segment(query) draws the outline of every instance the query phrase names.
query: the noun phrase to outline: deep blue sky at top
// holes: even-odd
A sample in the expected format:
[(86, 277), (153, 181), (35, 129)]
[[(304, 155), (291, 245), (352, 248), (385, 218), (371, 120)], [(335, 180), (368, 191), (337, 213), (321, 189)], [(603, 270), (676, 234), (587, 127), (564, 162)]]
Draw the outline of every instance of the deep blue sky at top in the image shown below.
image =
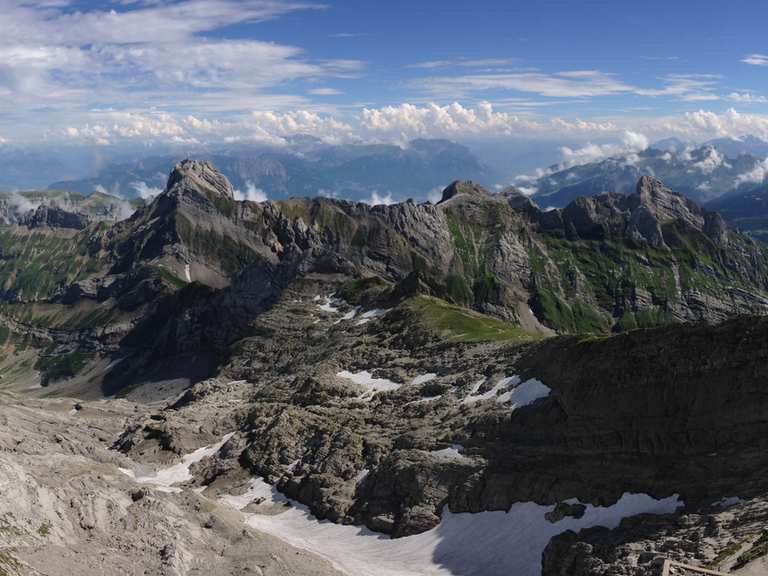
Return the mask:
[[(455, 72), (456, 66), (427, 70), (406, 67), (422, 61), (506, 58), (515, 59), (513, 69), (535, 69), (550, 73), (568, 70), (598, 70), (614, 75), (631, 84), (650, 88), (658, 85), (661, 78), (673, 74), (722, 75), (720, 83), (725, 91), (762, 92), (768, 88), (768, 69), (763, 70), (740, 61), (749, 54), (768, 52), (765, 24), (768, 19), (768, 3), (712, 0), (699, 2), (676, 2), (653, 0), (638, 2), (580, 1), (526, 1), (482, 0), (474, 2), (452, 1), (375, 1), (331, 0), (325, 10), (297, 12), (268, 23), (235, 25), (217, 33), (262, 39), (299, 46), (318, 58), (359, 58), (371, 63), (365, 82), (341, 82), (349, 93), (366, 102), (399, 102), (409, 90), (405, 80)], [(665, 98), (665, 111), (696, 108), (701, 104)], [(628, 98), (620, 100), (642, 107), (643, 98)], [(707, 108), (728, 107), (728, 100), (717, 105), (710, 103)]]

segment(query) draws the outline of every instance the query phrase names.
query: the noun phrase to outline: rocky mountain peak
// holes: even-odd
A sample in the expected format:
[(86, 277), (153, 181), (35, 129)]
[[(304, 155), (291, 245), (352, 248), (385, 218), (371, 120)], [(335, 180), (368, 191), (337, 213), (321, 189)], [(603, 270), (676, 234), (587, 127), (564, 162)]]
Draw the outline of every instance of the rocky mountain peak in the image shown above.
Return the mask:
[(211, 162), (187, 159), (176, 165), (169, 177), (166, 190), (169, 191), (175, 188), (192, 188), (201, 191), (209, 191), (234, 200), (234, 189), (229, 181)]
[(445, 202), (456, 196), (461, 195), (484, 196), (489, 196), (489, 193), (480, 185), (472, 181), (457, 181), (459, 180), (453, 182), (444, 189), (442, 193), (441, 202)]
[(635, 195), (630, 197), (630, 208), (634, 210), (642, 206), (661, 223), (677, 220), (681, 220), (698, 229), (703, 229), (705, 222), (703, 210), (697, 204), (681, 195), (674, 192), (668, 188), (658, 179), (648, 176), (642, 176), (638, 182)]

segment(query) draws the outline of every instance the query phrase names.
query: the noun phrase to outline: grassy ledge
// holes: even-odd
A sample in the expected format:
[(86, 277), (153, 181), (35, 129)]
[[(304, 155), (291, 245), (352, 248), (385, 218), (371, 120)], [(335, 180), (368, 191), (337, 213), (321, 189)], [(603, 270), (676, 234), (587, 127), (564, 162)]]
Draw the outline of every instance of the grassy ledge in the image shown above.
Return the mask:
[(499, 319), (464, 308), (450, 304), (442, 300), (427, 296), (417, 296), (407, 301), (406, 305), (423, 319), (426, 325), (435, 330), (449, 340), (465, 342), (502, 341), (529, 341), (539, 339), (539, 335), (530, 333), (517, 326)]

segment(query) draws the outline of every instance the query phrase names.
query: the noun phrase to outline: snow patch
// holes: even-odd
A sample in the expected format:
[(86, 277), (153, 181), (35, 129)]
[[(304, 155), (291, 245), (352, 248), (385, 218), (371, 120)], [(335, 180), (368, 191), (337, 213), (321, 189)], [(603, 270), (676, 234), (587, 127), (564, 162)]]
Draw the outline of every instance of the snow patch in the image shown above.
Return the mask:
[(189, 264), (185, 264), (185, 275), (187, 282), (192, 282), (190, 270), (190, 266)]
[(500, 395), (496, 399), (497, 402), (511, 402), (515, 408), (526, 406), (534, 402), (535, 400), (549, 396), (551, 389), (543, 384), (542, 382), (536, 379), (530, 379)]
[(351, 381), (366, 388), (366, 392), (359, 396), (360, 399), (369, 399), (378, 392), (396, 390), (402, 386), (387, 379), (379, 378), (373, 378), (372, 373), (368, 371), (362, 371), (355, 373), (344, 370), (337, 373), (337, 376)]
[(319, 300), (323, 303), (318, 304), (318, 308), (323, 311), (329, 313), (335, 314), (339, 313), (339, 308), (345, 304), (345, 302), (343, 299), (332, 297), (326, 297)]
[(373, 319), (380, 317), (386, 314), (390, 310), (380, 309), (373, 309), (362, 313), (360, 319), (355, 323), (360, 326), (369, 322)]
[[(277, 515), (245, 514), (246, 522), (251, 527), (274, 536), (296, 547), (325, 558), (338, 570), (353, 576), (446, 576), (460, 574), (467, 576), (541, 576), (541, 554), (552, 537), (567, 530), (578, 531), (592, 526), (616, 527), (623, 518), (643, 513), (662, 514), (674, 512), (681, 504), (677, 495), (661, 500), (642, 494), (625, 494), (611, 507), (595, 507), (588, 504), (582, 518), (567, 517), (556, 523), (550, 523), (544, 516), (555, 508), (528, 502), (514, 504), (508, 512), (453, 513), (445, 506), (440, 525), (422, 534), (392, 539), (363, 527), (335, 524), (329, 521), (319, 521), (301, 504), (291, 502), (292, 506)], [(223, 501), (240, 511), (256, 498), (269, 498), (276, 502), (285, 502), (285, 498), (260, 478), (253, 479), (246, 494), (239, 496), (223, 496)]]
[(226, 434), (218, 443), (198, 449), (190, 454), (183, 456), (181, 462), (146, 475), (138, 475), (132, 470), (119, 467), (120, 471), (132, 478), (135, 482), (152, 486), (160, 491), (172, 493), (182, 492), (181, 488), (174, 486), (177, 484), (190, 481), (193, 477), (189, 470), (192, 465), (218, 452), (221, 448), (235, 433)]
[(459, 444), (454, 444), (450, 447), (439, 450), (431, 451), (430, 453), (435, 456), (442, 459), (451, 460), (464, 460), (467, 458), (463, 455), (464, 447)]
[(436, 373), (426, 373), (428, 374), (421, 375), (416, 377), (412, 380), (411, 385), (416, 385), (416, 386), (424, 384), (433, 380), (438, 377)]
[(517, 375), (500, 379), (490, 390), (481, 394), (477, 393), (484, 380), (475, 383), (467, 396), (462, 400), (461, 404), (472, 404), (481, 401), (494, 399), (497, 403), (511, 402), (514, 409), (529, 405), (539, 398), (547, 397), (550, 393), (551, 389), (538, 380), (532, 378), (520, 384), (520, 379)]

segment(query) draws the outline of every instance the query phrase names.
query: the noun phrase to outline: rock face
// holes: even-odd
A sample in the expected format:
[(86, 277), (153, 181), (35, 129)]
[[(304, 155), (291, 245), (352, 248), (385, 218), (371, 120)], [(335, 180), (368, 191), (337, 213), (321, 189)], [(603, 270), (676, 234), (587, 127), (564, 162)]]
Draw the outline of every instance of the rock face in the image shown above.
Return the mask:
[(205, 161), (191, 160), (185, 160), (177, 165), (172, 172), (167, 183), (166, 189), (171, 192), (178, 188), (186, 189), (190, 188), (194, 188), (205, 191), (209, 190), (231, 200), (234, 200), (234, 191), (230, 183), (227, 178), (217, 171), (215, 167), (210, 163)]
[(31, 228), (47, 227), (52, 228), (65, 228), (77, 230), (81, 230), (87, 227), (89, 223), (88, 218), (84, 215), (65, 211), (64, 209), (52, 206), (40, 205), (36, 210), (32, 211), (21, 217), (20, 224)]

